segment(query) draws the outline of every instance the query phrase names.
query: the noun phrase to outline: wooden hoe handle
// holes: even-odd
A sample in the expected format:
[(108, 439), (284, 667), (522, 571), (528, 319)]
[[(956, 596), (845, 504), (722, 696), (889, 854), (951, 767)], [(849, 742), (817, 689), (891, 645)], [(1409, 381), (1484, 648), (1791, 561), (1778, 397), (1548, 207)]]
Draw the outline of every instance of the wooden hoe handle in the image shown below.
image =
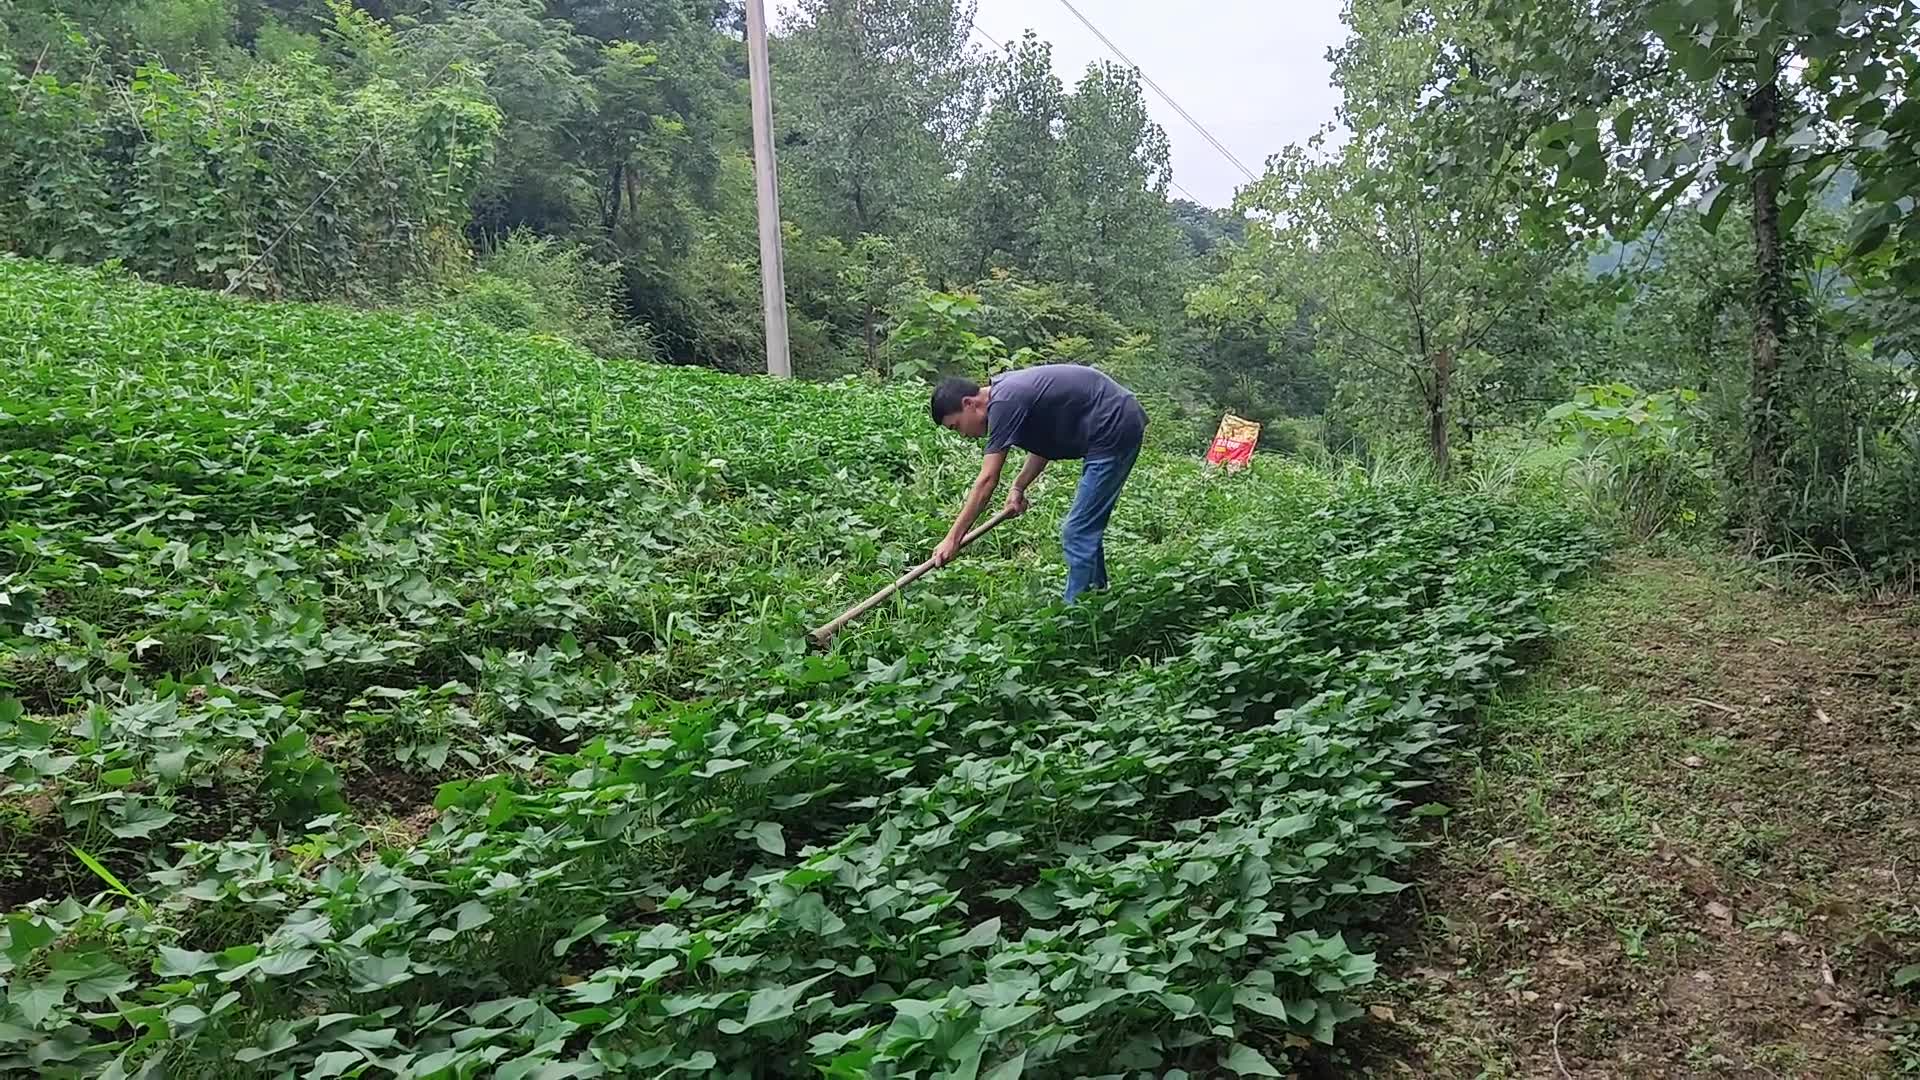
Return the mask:
[[(808, 635), (815, 645), (824, 646), (843, 628), (905, 587), (937, 568), (936, 563), (931, 558), (908, 571), (891, 584), (851, 608), (835, 619), (811, 631)], [(961, 540), (959, 547), (963, 550), (1014, 515), (1010, 511), (1003, 509), (977, 526)]]

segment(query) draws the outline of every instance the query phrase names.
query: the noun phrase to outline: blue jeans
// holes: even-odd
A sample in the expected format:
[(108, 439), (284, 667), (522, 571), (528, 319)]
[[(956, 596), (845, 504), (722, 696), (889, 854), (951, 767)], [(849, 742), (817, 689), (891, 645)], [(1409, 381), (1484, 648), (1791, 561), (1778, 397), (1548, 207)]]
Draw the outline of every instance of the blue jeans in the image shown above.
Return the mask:
[(1122, 488), (1138, 456), (1140, 446), (1137, 442), (1112, 457), (1085, 461), (1078, 487), (1063, 529), (1062, 544), (1069, 571), (1064, 599), (1070, 604), (1087, 589), (1106, 589), (1108, 582), (1104, 553), (1104, 534)]

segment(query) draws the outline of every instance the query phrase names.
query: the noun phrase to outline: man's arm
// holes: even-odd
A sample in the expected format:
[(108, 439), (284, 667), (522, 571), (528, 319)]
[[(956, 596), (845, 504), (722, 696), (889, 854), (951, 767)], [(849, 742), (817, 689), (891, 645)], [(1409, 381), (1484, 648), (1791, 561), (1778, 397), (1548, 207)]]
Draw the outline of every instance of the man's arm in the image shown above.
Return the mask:
[(1026, 493), (1031, 484), (1038, 478), (1051, 461), (1037, 454), (1029, 453), (1025, 463), (1014, 483), (1006, 506), (1016, 514), (1023, 514), (1028, 508)]
[(998, 485), (1007, 455), (1006, 450), (986, 454), (981, 469), (969, 492), (966, 502), (946, 537), (935, 549), (932, 558), (936, 565), (943, 566), (952, 561), (960, 549), (960, 543), (990, 501)]

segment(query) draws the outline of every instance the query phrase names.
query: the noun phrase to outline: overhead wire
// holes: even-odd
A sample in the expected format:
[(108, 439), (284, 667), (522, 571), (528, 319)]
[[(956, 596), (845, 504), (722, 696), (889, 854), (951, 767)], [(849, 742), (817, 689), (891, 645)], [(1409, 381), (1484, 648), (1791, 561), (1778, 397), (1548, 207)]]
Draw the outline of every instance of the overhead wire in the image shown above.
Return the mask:
[(1134, 61), (1069, 0), (1059, 1), (1120, 60), (1137, 71), (1144, 82), (1232, 165), (1245, 175), (1249, 181), (1258, 181), (1258, 176), (1148, 74), (1142, 66)]
[(1004, 51), (1007, 47), (1002, 43), (986, 32), (977, 26), (977, 22), (970, 22), (969, 29), (984, 39), (996, 49)]

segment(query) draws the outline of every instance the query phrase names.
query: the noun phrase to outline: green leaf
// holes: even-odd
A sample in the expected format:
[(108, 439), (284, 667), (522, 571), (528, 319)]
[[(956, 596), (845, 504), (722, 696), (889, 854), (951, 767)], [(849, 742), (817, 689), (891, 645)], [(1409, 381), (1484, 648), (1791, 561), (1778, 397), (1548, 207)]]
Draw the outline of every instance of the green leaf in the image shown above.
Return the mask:
[(1242, 988), (1236, 991), (1234, 998), (1235, 1005), (1274, 1019), (1287, 1021), (1289, 1017), (1286, 1002), (1269, 992), (1255, 988)]
[(178, 816), (171, 811), (145, 803), (136, 803), (130, 809), (126, 818), (108, 826), (108, 831), (121, 839), (138, 839), (145, 838), (176, 820)]
[(981, 1022), (978, 1030), (981, 1035), (992, 1035), (1009, 1028), (1015, 1027), (1041, 1012), (1041, 1007), (1036, 1005), (1007, 1005), (982, 1009)]
[(255, 1045), (243, 1048), (233, 1053), (233, 1060), (244, 1063), (250, 1063), (276, 1055), (294, 1047), (299, 1042), (293, 1031), (293, 1025), (286, 1021), (274, 1021), (268, 1025), (261, 1038)]
[(1074, 1024), (1095, 1012), (1105, 1003), (1105, 999), (1080, 1001), (1055, 1010), (1054, 1015), (1059, 1022), (1067, 1024)]
[(159, 753), (152, 758), (151, 763), (155, 774), (165, 781), (176, 782), (184, 775), (190, 754), (189, 750), (185, 747)]
[(1903, 966), (1892, 974), (1892, 985), (1897, 988), (1902, 988), (1920, 982), (1920, 963)]
[(1203, 885), (1218, 875), (1220, 868), (1217, 863), (1200, 860), (1194, 860), (1184, 864), (1177, 873), (1178, 880), (1196, 886)]
[(778, 822), (762, 821), (753, 826), (752, 834), (758, 846), (764, 851), (777, 856), (785, 856), (786, 848), (782, 827)]
[(826, 907), (824, 900), (818, 893), (809, 892), (803, 894), (782, 910), (782, 915), (792, 920), (806, 930), (821, 936), (828, 936), (839, 933), (847, 925), (843, 919)]
[(380, 1029), (353, 1029), (339, 1036), (337, 1041), (345, 1045), (368, 1051), (385, 1050), (395, 1045), (398, 1032), (394, 1027)]
[(1025, 1074), (1026, 1051), (1022, 1048), (1015, 1055), (985, 1074), (984, 1080), (1017, 1080)]
[(1631, 140), (1637, 116), (1636, 109), (1629, 107), (1615, 115), (1612, 121), (1612, 129), (1617, 141), (1624, 144)]
[(1015, 896), (1015, 900), (1022, 906), (1033, 919), (1043, 922), (1049, 921), (1057, 917), (1061, 911), (1061, 907), (1051, 887), (1043, 884), (1036, 884), (1024, 888)]
[(275, 977), (283, 977), (305, 969), (311, 965), (317, 954), (315, 950), (302, 948), (289, 950), (268, 955), (261, 958), (255, 963), (255, 970), (266, 976)]
[(962, 936), (944, 941), (939, 946), (939, 955), (946, 956), (968, 949), (991, 945), (997, 941), (1001, 925), (1001, 918), (993, 917), (982, 922)]
[(98, 1004), (131, 988), (135, 984), (129, 971), (102, 952), (85, 952), (76, 954), (55, 953), (50, 966), (51, 977), (70, 986), (76, 1001), (87, 1004)]
[(32, 952), (54, 941), (60, 931), (40, 917), (23, 913), (15, 913), (7, 917), (6, 924), (9, 936), (9, 942), (6, 952), (7, 957), (16, 964), (22, 964)]
[(1283, 1075), (1267, 1058), (1258, 1051), (1236, 1041), (1231, 1047), (1222, 1063), (1225, 1068), (1238, 1075), (1247, 1076), (1270, 1076), (1277, 1077)]
[(789, 986), (760, 988), (753, 993), (748, 1002), (745, 1016), (742, 1020), (722, 1019), (717, 1026), (725, 1034), (736, 1035), (761, 1025), (783, 1019), (793, 1014), (795, 1005), (804, 991), (828, 976), (823, 975)]
[(608, 923), (609, 919), (604, 915), (591, 915), (577, 921), (567, 935), (554, 943), (551, 950), (553, 956), (557, 957), (562, 956), (575, 944)]
[(657, 958), (651, 963), (639, 971), (638, 975), (643, 983), (650, 983), (676, 971), (683, 965), (680, 956), (669, 954)]
[(1732, 184), (1719, 184), (1705, 197), (1703, 225), (1709, 233), (1715, 232), (1732, 204), (1737, 192)]
[(160, 945), (157, 950), (158, 954), (152, 966), (154, 974), (164, 977), (190, 977), (204, 972), (216, 970), (219, 966), (212, 954)]
[(47, 981), (35, 983), (16, 983), (8, 988), (8, 1004), (19, 1010), (29, 1027), (38, 1028), (63, 1001), (67, 992), (67, 986), (62, 983)]
[(469, 900), (454, 911), (456, 931), (464, 932), (474, 929), (491, 921), (494, 917), (490, 909), (483, 903), (477, 900)]
[(367, 1059), (355, 1051), (328, 1051), (317, 1056), (312, 1065), (304, 1075), (306, 1080), (328, 1080), (361, 1063)]
[(355, 979), (354, 991), (362, 993), (371, 992), (399, 984), (409, 978), (410, 960), (405, 954), (396, 953), (375, 957), (371, 956), (349, 963), (348, 972)]
[(581, 1003), (590, 1005), (601, 1004), (611, 1001), (620, 989), (619, 984), (609, 978), (601, 978), (573, 985), (569, 991), (572, 997)]

